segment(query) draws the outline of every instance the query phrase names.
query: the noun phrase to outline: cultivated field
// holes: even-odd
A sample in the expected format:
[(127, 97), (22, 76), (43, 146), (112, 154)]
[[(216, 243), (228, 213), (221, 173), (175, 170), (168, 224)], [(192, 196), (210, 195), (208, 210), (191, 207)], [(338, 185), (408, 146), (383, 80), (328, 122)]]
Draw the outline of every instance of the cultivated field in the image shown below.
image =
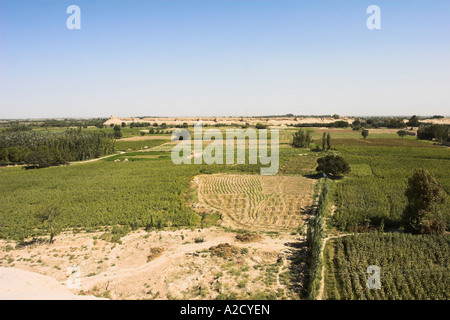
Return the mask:
[(226, 225), (245, 228), (253, 230), (289, 230), (294, 231), (305, 224), (306, 219), (311, 212), (313, 189), (316, 180), (298, 176), (270, 176), (248, 175), (228, 175), (218, 174), (216, 175), (203, 175), (195, 178), (194, 183), (198, 184), (198, 205), (197, 210), (216, 211), (220, 213)]
[[(326, 265), (324, 298), (333, 299), (368, 299), (372, 300), (401, 299), (407, 300), (416, 299), (439, 299), (448, 300), (450, 296), (448, 289), (450, 285), (450, 236), (445, 236), (398, 234), (364, 234), (334, 239), (328, 242), (325, 253)], [(370, 290), (366, 284), (368, 277), (366, 270), (369, 265), (377, 265), (381, 272), (381, 289)]]

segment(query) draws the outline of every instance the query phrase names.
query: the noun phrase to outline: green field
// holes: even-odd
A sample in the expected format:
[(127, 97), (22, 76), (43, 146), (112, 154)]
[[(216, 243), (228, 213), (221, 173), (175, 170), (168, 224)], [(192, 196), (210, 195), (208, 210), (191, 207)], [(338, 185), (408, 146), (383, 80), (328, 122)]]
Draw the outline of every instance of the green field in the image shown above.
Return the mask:
[[(376, 300), (399, 299), (407, 300), (416, 299), (441, 299), (448, 300), (450, 296), (448, 289), (450, 285), (450, 236), (417, 235), (403, 234), (387, 234), (369, 233), (343, 237), (338, 239), (334, 239), (327, 243), (325, 254), (326, 265), (324, 298), (329, 299), (357, 300), (364, 299)], [(366, 283), (368, 279), (367, 267), (371, 265), (377, 265), (380, 269), (381, 289), (368, 289)]]
[[(406, 198), (404, 194), (407, 184), (407, 180), (416, 168), (423, 168), (427, 170), (435, 177), (449, 194), (450, 188), (450, 150), (446, 147), (435, 146), (422, 141), (398, 139), (374, 139), (369, 146), (360, 146), (356, 140), (335, 141), (337, 151), (348, 161), (351, 167), (351, 173), (343, 180), (338, 182), (336, 188), (335, 201), (338, 208), (332, 220), (332, 224), (341, 231), (353, 231), (359, 227), (369, 225), (378, 226), (383, 222), (385, 226), (399, 228), (402, 212), (406, 204)], [(446, 217), (450, 220), (450, 207), (448, 201), (443, 210)]]
[[(184, 194), (190, 180), (199, 173), (236, 172), (259, 172), (259, 165), (218, 166), (194, 165), (174, 165), (170, 158), (170, 153), (154, 152), (133, 152), (90, 163), (28, 170), (21, 167), (1, 168), (0, 221), (0, 237), (17, 240), (43, 234), (35, 215), (55, 204), (62, 212), (57, 221), (65, 228), (94, 228), (113, 225), (129, 225), (134, 228), (141, 227), (145, 228), (175, 226), (193, 226), (198, 224), (200, 217), (187, 207)], [(126, 158), (130, 161), (116, 163), (112, 160)]]

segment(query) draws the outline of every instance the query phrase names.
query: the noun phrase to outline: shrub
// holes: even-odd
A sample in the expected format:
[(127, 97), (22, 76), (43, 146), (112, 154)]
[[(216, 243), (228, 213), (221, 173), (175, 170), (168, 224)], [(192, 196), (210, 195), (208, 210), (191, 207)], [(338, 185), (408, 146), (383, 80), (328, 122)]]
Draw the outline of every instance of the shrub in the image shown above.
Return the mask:
[(310, 146), (312, 142), (312, 136), (310, 131), (306, 131), (302, 129), (299, 130), (299, 131), (294, 134), (293, 139), (293, 144), (292, 142), (293, 147), (299, 148), (310, 147)]
[(336, 155), (328, 155), (317, 160), (318, 165), (316, 171), (325, 173), (331, 176), (339, 176), (350, 172), (350, 167), (348, 163), (345, 159), (340, 156)]
[(404, 211), (404, 221), (406, 230), (413, 233), (443, 233), (445, 230), (445, 221), (439, 217), (439, 213), (437, 211), (437, 205), (445, 202), (447, 196), (444, 190), (430, 174), (426, 169), (419, 169), (414, 171), (413, 175), (408, 181), (408, 187), (405, 193), (408, 200), (408, 204)]

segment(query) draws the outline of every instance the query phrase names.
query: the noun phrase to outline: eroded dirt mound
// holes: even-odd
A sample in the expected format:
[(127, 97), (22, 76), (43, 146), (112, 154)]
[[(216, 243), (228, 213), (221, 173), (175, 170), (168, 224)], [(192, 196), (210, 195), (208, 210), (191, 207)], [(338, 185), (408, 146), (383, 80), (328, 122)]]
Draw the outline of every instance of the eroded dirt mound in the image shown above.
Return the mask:
[(147, 257), (147, 262), (149, 262), (158, 257), (162, 254), (164, 250), (162, 248), (156, 247), (154, 247), (150, 249), (150, 253)]
[(238, 234), (236, 237), (237, 240), (244, 243), (255, 242), (259, 241), (262, 237), (257, 233), (245, 233), (243, 234)]
[(228, 243), (223, 243), (216, 246), (213, 246), (209, 248), (210, 252), (214, 255), (220, 257), (226, 258), (230, 258), (238, 254), (239, 254), (240, 251), (238, 247), (231, 245)]

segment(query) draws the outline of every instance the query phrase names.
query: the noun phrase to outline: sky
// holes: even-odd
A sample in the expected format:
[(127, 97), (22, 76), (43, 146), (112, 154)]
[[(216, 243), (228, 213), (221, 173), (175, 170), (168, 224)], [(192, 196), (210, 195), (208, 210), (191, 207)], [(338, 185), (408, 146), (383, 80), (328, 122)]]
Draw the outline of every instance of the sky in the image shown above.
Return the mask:
[[(0, 0), (0, 119), (71, 117), (148, 116), (246, 116), (294, 114), (299, 115), (320, 115), (333, 114), (362, 116), (387, 115), (450, 115), (450, 1), (368, 1), (208, 0), (125, 0), (31, 0)], [(365, 22), (370, 15), (365, 11), (369, 5), (379, 5), (381, 14), (381, 30), (369, 30)], [(70, 15), (66, 11), (69, 5), (78, 5), (81, 11), (81, 29), (68, 30), (66, 22)]]

